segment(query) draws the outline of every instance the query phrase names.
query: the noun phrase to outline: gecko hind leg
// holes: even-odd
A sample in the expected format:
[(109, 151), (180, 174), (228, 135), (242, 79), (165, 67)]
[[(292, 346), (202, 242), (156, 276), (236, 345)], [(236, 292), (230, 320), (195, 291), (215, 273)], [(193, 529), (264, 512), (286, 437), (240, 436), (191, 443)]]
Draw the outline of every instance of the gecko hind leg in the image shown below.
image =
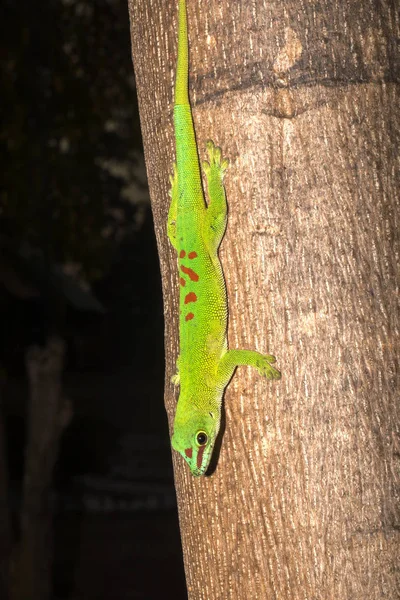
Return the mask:
[(209, 202), (206, 215), (205, 228), (205, 238), (211, 252), (216, 252), (220, 244), (226, 228), (227, 216), (227, 206), (223, 179), (229, 163), (227, 159), (222, 158), (222, 153), (220, 148), (216, 147), (212, 141), (207, 141), (207, 147), (208, 161), (203, 162), (202, 166), (206, 177)]
[(177, 216), (178, 200), (178, 177), (177, 166), (175, 162), (173, 165), (173, 173), (170, 177), (170, 181), (171, 185), (169, 193), (171, 200), (168, 216), (167, 227), (167, 231), (168, 237), (173, 247), (177, 250), (176, 227)]
[(226, 352), (221, 359), (218, 370), (218, 375), (219, 383), (225, 386), (231, 378), (237, 366), (246, 365), (254, 367), (262, 375), (269, 379), (280, 379), (281, 373), (271, 365), (277, 361), (273, 355), (264, 355), (252, 350), (237, 350), (233, 349)]

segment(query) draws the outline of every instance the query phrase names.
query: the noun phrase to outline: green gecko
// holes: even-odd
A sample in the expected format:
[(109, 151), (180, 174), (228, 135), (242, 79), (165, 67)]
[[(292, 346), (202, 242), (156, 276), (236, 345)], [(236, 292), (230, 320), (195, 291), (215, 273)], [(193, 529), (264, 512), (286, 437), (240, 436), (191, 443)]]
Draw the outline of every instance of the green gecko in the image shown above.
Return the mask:
[(173, 384), (181, 386), (174, 423), (172, 445), (188, 463), (192, 474), (196, 476), (204, 475), (209, 465), (213, 449), (220, 427), (222, 396), (237, 366), (248, 365), (255, 367), (259, 373), (270, 379), (280, 379), (280, 373), (270, 364), (275, 362), (275, 357), (250, 350), (227, 349), (227, 324), (228, 312), (226, 288), (222, 269), (218, 254), (218, 249), (225, 232), (227, 220), (227, 207), (223, 179), (229, 162), (221, 156), (221, 150), (210, 141), (207, 144), (208, 162), (203, 162), (208, 194), (208, 205), (203, 192), (199, 160), (188, 92), (188, 44), (186, 0), (179, 0), (178, 49), (175, 90), (174, 117), (176, 152), (170, 191), (171, 201), (168, 218), (168, 237), (178, 256), (180, 292), (180, 353), (177, 362), (177, 373), (172, 379)]

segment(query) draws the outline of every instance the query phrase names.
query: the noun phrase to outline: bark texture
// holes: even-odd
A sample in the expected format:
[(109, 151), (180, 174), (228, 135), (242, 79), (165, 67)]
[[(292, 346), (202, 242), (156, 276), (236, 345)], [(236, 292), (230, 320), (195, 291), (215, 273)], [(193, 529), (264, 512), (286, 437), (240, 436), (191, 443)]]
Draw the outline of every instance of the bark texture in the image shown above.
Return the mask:
[[(239, 369), (225, 394), (226, 428), (216, 470), (209, 478), (193, 479), (182, 459), (174, 454), (176, 485), (189, 600), (318, 600), (379, 600), (399, 597), (399, 444), (398, 364), (395, 357), (399, 322), (397, 299), (399, 149), (399, 57), (395, 43), (400, 36), (397, 3), (374, 0), (309, 2), (249, 0), (215, 1), (188, 0), (191, 71), (190, 91), (201, 158), (208, 137), (221, 146), (231, 163), (226, 179), (229, 212), (228, 228), (220, 254), (227, 282), (230, 310), (229, 345), (275, 353), (284, 378), (277, 384), (266, 382), (250, 369)], [(177, 395), (169, 381), (174, 369), (178, 343), (176, 258), (166, 238), (168, 176), (173, 158), (172, 95), (176, 54), (176, 3), (159, 0), (129, 0), (133, 54), (148, 175), (163, 279), (167, 363), (165, 403), (171, 427)]]
[(20, 541), (15, 550), (12, 568), (11, 599), (16, 600), (40, 599), (47, 600), (51, 597), (52, 579), (52, 524), (51, 485), (54, 466), (57, 459), (59, 444), (62, 432), (72, 417), (72, 407), (70, 401), (63, 395), (61, 381), (64, 364), (65, 345), (61, 338), (54, 337), (49, 339), (45, 348), (32, 347), (28, 351), (26, 361), (30, 387), (30, 401), (28, 415), (28, 438), (26, 452), (22, 504), (20, 514)]

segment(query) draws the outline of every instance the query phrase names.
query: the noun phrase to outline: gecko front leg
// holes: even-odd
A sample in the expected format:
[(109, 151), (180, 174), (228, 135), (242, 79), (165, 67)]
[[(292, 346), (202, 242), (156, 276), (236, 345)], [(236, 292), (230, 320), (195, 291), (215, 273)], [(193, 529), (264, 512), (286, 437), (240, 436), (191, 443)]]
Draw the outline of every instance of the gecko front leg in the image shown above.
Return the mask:
[(276, 358), (271, 355), (262, 355), (256, 351), (248, 350), (239, 350), (233, 349), (227, 351), (222, 357), (219, 364), (217, 376), (218, 380), (218, 386), (222, 386), (224, 388), (232, 377), (236, 367), (244, 365), (253, 367), (262, 375), (269, 379), (280, 379), (281, 373), (271, 365), (276, 362)]
[(176, 361), (176, 372), (171, 378), (171, 384), (172, 382), (175, 386), (179, 386), (180, 384), (180, 371), (179, 367), (180, 361), (180, 357), (179, 355)]

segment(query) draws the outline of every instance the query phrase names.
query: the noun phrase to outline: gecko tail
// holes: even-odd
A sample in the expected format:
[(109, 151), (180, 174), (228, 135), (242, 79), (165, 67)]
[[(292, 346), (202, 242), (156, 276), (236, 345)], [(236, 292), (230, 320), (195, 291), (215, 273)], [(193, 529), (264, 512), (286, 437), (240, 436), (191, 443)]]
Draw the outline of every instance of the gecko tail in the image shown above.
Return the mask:
[(186, 4), (186, 0), (179, 0), (178, 33), (178, 53), (176, 73), (175, 94), (175, 105), (189, 105), (188, 80), (189, 65), (188, 48), (187, 14)]

